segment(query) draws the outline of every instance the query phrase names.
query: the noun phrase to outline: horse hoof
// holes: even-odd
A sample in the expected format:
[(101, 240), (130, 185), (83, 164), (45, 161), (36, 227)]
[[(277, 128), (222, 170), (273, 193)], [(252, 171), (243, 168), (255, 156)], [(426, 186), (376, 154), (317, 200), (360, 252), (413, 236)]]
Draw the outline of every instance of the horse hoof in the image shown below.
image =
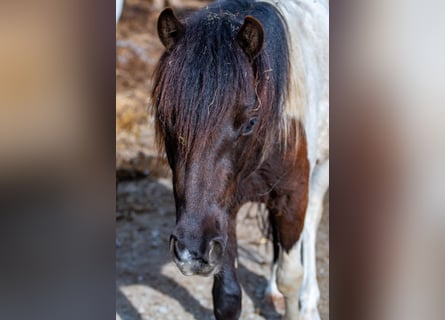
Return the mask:
[(265, 294), (264, 298), (263, 299), (263, 309), (268, 310), (275, 310), (275, 311), (280, 313), (284, 313), (285, 309), (285, 300), (283, 295), (279, 294)]
[(320, 320), (320, 316), (318, 312), (317, 308), (307, 308), (309, 309), (304, 309), (300, 311), (300, 316), (299, 320)]

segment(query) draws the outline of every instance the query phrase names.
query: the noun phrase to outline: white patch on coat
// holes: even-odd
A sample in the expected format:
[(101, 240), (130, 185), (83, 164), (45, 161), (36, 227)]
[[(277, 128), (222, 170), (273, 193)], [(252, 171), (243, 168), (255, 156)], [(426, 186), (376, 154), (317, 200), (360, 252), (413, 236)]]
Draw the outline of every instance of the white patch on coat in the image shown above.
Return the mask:
[(320, 1), (306, 0), (262, 0), (276, 6), (283, 16), (287, 24), (289, 32), (288, 37), (291, 63), (289, 92), (287, 101), (284, 101), (285, 107), (286, 122), (284, 126), (285, 131), (293, 119), (303, 121), (306, 133), (308, 148), (308, 155), (312, 170), (315, 166), (316, 161), (327, 159), (329, 155), (329, 2), (325, 0)]

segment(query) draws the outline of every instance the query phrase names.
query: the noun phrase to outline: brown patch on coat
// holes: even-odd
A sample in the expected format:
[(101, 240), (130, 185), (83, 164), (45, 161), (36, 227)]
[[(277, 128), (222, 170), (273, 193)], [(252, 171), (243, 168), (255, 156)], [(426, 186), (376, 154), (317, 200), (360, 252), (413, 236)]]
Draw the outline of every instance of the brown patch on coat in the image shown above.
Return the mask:
[(244, 200), (265, 202), (271, 216), (271, 222), (275, 224), (278, 230), (279, 241), (284, 250), (289, 251), (298, 240), (302, 231), (308, 202), (310, 165), (307, 156), (307, 144), (305, 132), (301, 123), (298, 124), (299, 130), (298, 136), (299, 140), (298, 145), (292, 144), (297, 135), (295, 119), (293, 120), (285, 154), (282, 153), (282, 146), (275, 144), (276, 152), (271, 152), (269, 157), (265, 160), (261, 167), (244, 182), (242, 188), (239, 188), (240, 192), (245, 196)]

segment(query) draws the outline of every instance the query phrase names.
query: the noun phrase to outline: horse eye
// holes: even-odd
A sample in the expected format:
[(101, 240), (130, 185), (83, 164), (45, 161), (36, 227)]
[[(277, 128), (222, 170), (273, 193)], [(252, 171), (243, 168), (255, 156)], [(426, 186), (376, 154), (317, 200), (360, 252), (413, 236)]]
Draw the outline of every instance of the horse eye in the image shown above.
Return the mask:
[(253, 129), (258, 120), (257, 117), (253, 117), (249, 119), (245, 125), (242, 131), (242, 136), (249, 135), (253, 132)]

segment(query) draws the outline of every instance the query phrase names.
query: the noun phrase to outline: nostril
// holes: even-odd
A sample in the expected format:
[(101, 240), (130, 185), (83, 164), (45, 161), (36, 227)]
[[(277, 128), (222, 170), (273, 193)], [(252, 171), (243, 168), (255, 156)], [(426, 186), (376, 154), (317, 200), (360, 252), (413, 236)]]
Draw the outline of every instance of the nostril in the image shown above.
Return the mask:
[(171, 236), (170, 241), (170, 251), (173, 257), (179, 260), (181, 260), (181, 247), (183, 247), (176, 238), (177, 237)]
[(211, 264), (215, 264), (221, 259), (223, 255), (224, 247), (222, 239), (217, 238), (210, 241), (209, 246), (209, 263)]

